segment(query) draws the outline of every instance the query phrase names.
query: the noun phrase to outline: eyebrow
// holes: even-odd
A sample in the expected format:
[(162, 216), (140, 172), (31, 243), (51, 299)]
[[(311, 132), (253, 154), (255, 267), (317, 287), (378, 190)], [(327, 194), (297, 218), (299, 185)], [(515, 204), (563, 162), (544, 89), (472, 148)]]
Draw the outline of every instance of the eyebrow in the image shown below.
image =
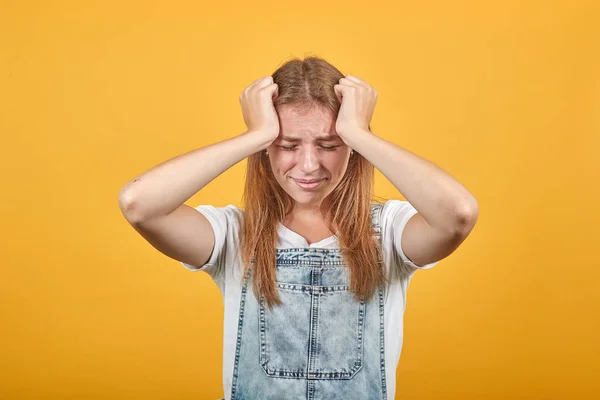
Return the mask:
[[(319, 141), (332, 141), (336, 140), (341, 139), (339, 136), (335, 136), (326, 134), (322, 135), (317, 136), (316, 140)], [(297, 137), (285, 135), (281, 137), (282, 142), (283, 141), (291, 142), (294, 143), (303, 141), (301, 139)]]

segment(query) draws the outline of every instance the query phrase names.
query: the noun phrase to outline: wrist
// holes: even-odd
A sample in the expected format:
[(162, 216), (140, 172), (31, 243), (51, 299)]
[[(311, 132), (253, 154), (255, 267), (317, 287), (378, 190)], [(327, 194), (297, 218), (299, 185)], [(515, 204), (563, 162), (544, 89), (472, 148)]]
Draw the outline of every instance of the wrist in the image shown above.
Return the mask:
[(251, 139), (257, 152), (267, 149), (273, 142), (277, 137), (277, 135), (273, 135), (272, 133), (259, 130), (248, 130), (243, 134)]
[(372, 135), (372, 132), (359, 128), (355, 128), (347, 131), (345, 133), (341, 134), (338, 133), (346, 145), (356, 150), (361, 145), (357, 146), (358, 142), (359, 143), (366, 137), (369, 135)]

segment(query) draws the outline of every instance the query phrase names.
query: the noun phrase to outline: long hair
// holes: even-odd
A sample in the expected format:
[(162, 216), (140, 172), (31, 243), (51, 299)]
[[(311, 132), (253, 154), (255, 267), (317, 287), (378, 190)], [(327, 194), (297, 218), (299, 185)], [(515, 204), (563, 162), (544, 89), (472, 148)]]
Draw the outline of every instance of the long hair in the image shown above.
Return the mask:
[[(340, 183), (321, 203), (321, 211), (331, 231), (337, 234), (343, 259), (350, 270), (350, 290), (357, 300), (371, 297), (379, 284), (385, 282), (380, 245), (374, 238), (371, 220), (371, 203), (373, 196), (374, 166), (356, 151), (349, 159), (347, 169)], [(278, 237), (277, 223), (284, 220), (293, 207), (294, 201), (282, 188), (276, 180), (265, 152), (261, 151), (248, 157), (245, 186), (242, 201), (244, 209), (243, 225), (240, 234), (242, 260), (245, 266), (243, 276), (246, 276), (252, 263), (252, 285), (256, 297), (262, 294), (269, 308), (281, 302), (276, 289), (276, 249)], [(300, 111), (309, 111), (316, 106), (327, 108), (337, 117), (341, 105), (334, 92), (334, 87), (344, 75), (336, 68), (320, 57), (308, 57), (303, 60), (296, 58), (287, 61), (271, 75), (278, 86), (278, 97), (273, 101), (276, 109), (285, 104), (292, 105)]]

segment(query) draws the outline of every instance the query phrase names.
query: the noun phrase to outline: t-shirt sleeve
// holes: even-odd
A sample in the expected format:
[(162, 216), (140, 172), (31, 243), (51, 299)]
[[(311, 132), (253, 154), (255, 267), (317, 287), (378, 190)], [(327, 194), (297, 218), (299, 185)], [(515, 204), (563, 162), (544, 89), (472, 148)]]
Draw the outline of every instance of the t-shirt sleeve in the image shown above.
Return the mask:
[(392, 247), (399, 260), (399, 267), (406, 273), (412, 273), (420, 269), (428, 269), (434, 267), (440, 260), (424, 265), (418, 265), (408, 258), (404, 252), (401, 245), (401, 239), (404, 229), (410, 218), (418, 212), (408, 201), (394, 200), (388, 200), (385, 204), (382, 211), (382, 225), (384, 225), (384, 241), (382, 245)]
[(203, 266), (199, 267), (183, 262), (180, 263), (186, 268), (192, 271), (203, 271), (209, 274), (215, 280), (220, 280), (224, 279), (225, 273), (225, 267), (227, 263), (227, 253), (229, 248), (233, 245), (232, 241), (238, 237), (240, 210), (235, 206), (230, 204), (224, 207), (215, 207), (211, 205), (200, 205), (194, 208), (206, 217), (213, 229), (214, 235), (214, 248), (207, 263)]

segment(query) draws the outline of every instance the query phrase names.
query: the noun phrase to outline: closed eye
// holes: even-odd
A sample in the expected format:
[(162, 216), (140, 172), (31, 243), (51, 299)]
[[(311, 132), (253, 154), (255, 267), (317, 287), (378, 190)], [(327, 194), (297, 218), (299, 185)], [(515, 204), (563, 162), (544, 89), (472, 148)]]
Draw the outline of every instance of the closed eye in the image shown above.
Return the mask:
[[(297, 146), (295, 145), (291, 145), (293, 146), (278, 146), (282, 149), (286, 151), (291, 151), (295, 150)], [(341, 146), (319, 146), (323, 149), (327, 151), (333, 151), (339, 147)]]

